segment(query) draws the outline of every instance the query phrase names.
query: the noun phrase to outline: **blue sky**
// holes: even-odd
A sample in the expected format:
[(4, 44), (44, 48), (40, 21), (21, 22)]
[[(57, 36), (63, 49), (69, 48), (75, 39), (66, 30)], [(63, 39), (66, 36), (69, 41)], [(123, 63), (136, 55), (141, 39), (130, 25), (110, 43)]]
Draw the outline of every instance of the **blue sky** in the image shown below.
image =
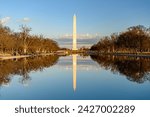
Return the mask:
[[(149, 27), (150, 25), (150, 0), (0, 0), (0, 20), (6, 17), (10, 18), (9, 22), (5, 24), (15, 31), (18, 31), (19, 25), (24, 24), (29, 25), (32, 29), (32, 34), (43, 34), (46, 36), (54, 38), (62, 37), (65, 35), (72, 35), (72, 18), (75, 12), (77, 16), (77, 30), (78, 34), (83, 35), (95, 35), (97, 34), (101, 36), (108, 35), (115, 32), (120, 32), (131, 26), (138, 25), (140, 24)], [(22, 20), (25, 18), (27, 20)]]

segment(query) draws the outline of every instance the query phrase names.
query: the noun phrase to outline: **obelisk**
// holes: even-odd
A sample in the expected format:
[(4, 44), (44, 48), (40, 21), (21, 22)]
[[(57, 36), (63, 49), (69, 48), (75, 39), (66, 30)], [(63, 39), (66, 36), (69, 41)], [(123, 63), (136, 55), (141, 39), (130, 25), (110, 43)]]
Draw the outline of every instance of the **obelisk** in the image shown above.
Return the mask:
[(74, 13), (73, 20), (73, 46), (72, 50), (77, 50), (77, 46), (76, 45), (77, 41), (77, 37), (76, 24), (76, 15)]

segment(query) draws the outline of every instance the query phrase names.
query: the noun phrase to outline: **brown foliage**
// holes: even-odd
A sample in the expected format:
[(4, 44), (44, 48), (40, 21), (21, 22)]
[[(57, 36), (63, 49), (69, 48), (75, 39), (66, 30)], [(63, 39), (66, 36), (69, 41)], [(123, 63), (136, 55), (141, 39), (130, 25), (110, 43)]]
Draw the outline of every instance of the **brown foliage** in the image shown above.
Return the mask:
[(109, 37), (104, 37), (96, 44), (91, 47), (91, 50), (96, 50), (102, 52), (132, 52), (136, 53), (137, 52), (150, 52), (150, 29), (140, 25), (138, 26), (134, 26), (127, 29), (128, 30), (119, 34), (113, 34)]
[(44, 38), (43, 36), (31, 35), (29, 33), (31, 30), (32, 29), (26, 26), (21, 26), (21, 32), (15, 33), (17, 32), (13, 32), (7, 27), (3, 27), (5, 26), (0, 25), (0, 54), (8, 54), (13, 55), (20, 54), (18, 55), (27, 54), (36, 54), (45, 53), (49, 53), (53, 51), (55, 51), (59, 49), (57, 42), (48, 38)]
[(22, 76), (22, 78), (21, 82), (23, 83), (28, 80), (29, 80), (30, 77), (29, 74), (31, 71), (37, 71), (41, 70), (40, 71), (53, 65), (56, 64), (59, 58), (60, 57), (56, 56), (50, 55), (52, 56), (39, 56), (27, 58), (18, 59), (10, 60), (1, 60), (0, 63), (0, 85), (2, 85), (6, 84), (10, 82), (13, 75), (18, 75)]
[(148, 80), (149, 82), (150, 80), (150, 74), (149, 76), (150, 70), (150, 58), (136, 57), (119, 56), (105, 55), (91, 55), (91, 58), (98, 63), (101, 67), (105, 69), (110, 70), (114, 73), (119, 73), (126, 76), (128, 80), (139, 83), (142, 83)]

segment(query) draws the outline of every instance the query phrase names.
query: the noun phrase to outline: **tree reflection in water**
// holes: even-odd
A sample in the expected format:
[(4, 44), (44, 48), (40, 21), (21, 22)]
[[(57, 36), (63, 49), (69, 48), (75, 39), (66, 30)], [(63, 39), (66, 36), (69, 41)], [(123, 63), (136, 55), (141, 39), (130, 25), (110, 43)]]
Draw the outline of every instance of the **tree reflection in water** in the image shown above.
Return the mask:
[(0, 86), (5, 85), (10, 83), (8, 82), (10, 82), (13, 75), (18, 75), (22, 76), (21, 81), (21, 83), (24, 83), (30, 79), (29, 73), (32, 71), (40, 71), (38, 70), (42, 71), (45, 68), (47, 68), (51, 66), (52, 66), (57, 63), (59, 57), (55, 55), (56, 56), (50, 55), (48, 56), (41, 56), (25, 58), (20, 59), (6, 60), (0, 60)]
[[(150, 81), (150, 58), (138, 57), (117, 56), (107, 55), (91, 55), (92, 60), (96, 61), (101, 67), (107, 70), (111, 70), (114, 73), (119, 73), (126, 76), (128, 80), (139, 83), (143, 83), (146, 81)], [(20, 75), (21, 77), (21, 78), (20, 82), (24, 84), (25, 83), (30, 80), (30, 78), (29, 73), (32, 71), (41, 71), (45, 68), (47, 68), (56, 64), (59, 58), (59, 56), (55, 55), (56, 56), (51, 55), (49, 56), (41, 56), (25, 58), (20, 59), (6, 60), (0, 60), (0, 86), (4, 85), (9, 84), (13, 75)]]
[(91, 58), (95, 61), (103, 68), (107, 70), (109, 69), (114, 73), (119, 73), (126, 76), (128, 80), (139, 83), (144, 83), (146, 81), (150, 81), (150, 58), (144, 57), (146, 58), (142, 57), (135, 57), (121, 56), (105, 55), (91, 55)]

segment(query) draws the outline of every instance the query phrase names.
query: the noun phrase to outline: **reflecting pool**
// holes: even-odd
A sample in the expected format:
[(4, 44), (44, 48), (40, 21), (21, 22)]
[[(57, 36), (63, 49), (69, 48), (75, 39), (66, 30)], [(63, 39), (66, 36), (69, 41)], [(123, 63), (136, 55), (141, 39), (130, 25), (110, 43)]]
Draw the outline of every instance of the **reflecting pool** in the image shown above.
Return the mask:
[(119, 100), (126, 99), (124, 100), (132, 99), (136, 100), (141, 99), (150, 99), (150, 58), (120, 56), (102, 55), (81, 56), (76, 54), (68, 56), (59, 56), (55, 55), (47, 56), (42, 56), (26, 58), (9, 60), (0, 60), (0, 99), (25, 100), (78, 100), (78, 99), (83, 100), (92, 100), (90, 99), (97, 100)]

